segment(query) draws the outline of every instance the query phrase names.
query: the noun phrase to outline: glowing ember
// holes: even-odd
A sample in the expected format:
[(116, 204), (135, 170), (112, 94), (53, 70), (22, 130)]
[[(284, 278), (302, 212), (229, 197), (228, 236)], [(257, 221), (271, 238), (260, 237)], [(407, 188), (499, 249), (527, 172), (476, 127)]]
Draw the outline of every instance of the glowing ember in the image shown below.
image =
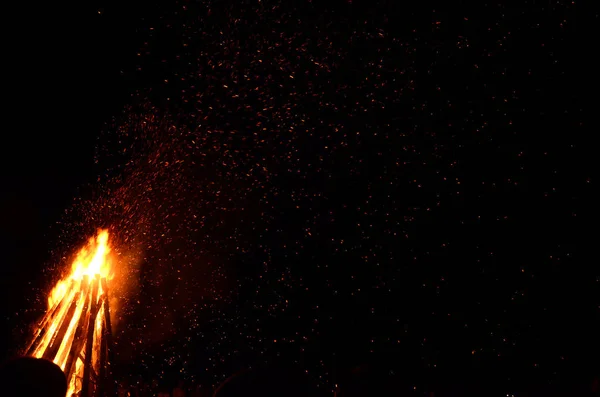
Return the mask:
[(48, 297), (48, 310), (39, 327), (27, 351), (28, 355), (53, 361), (62, 368), (69, 380), (69, 395), (83, 395), (98, 394), (106, 378), (107, 355), (110, 349), (106, 339), (110, 339), (111, 330), (107, 296), (107, 283), (111, 278), (110, 248), (108, 242), (108, 231), (102, 229), (96, 237), (89, 240), (88, 245), (81, 249), (73, 262), (70, 274), (58, 282)]

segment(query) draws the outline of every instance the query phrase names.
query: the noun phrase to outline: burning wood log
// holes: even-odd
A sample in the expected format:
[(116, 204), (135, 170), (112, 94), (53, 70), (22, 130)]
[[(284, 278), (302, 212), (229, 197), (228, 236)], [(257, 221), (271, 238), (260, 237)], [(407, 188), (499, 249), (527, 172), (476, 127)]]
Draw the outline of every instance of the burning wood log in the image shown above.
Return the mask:
[(102, 340), (106, 345), (106, 377), (105, 375), (106, 385), (112, 385), (106, 392), (106, 396), (114, 395), (117, 393), (113, 382), (112, 371), (110, 365), (114, 360), (112, 332), (112, 328), (110, 314), (110, 308), (108, 296), (109, 289), (108, 288), (108, 284), (106, 278), (102, 278), (101, 281), (102, 288), (106, 296), (104, 303), (104, 323), (105, 327), (104, 332), (104, 337)]
[(86, 296), (85, 302), (75, 331), (72, 345), (68, 355), (64, 370), (67, 379), (71, 379), (75, 366), (76, 361), (83, 347), (83, 332), (89, 316), (88, 313), (91, 297), (89, 293), (89, 285), (88, 276), (84, 276), (83, 283), (86, 283), (83, 287), (84, 293)]
[(71, 292), (75, 285), (75, 280), (72, 280), (70, 285), (62, 300), (56, 303), (53, 309), (47, 313), (43, 320), (33, 341), (29, 346), (26, 351), (26, 355), (29, 356), (33, 354), (37, 349), (42, 341), (43, 341), (53, 322), (58, 314), (61, 310), (67, 300), (66, 298)]
[(51, 342), (46, 349), (43, 355), (43, 358), (48, 360), (53, 361), (63, 341), (64, 336), (66, 332), (69, 327), (79, 299), (81, 294), (82, 293), (78, 292), (73, 299), (71, 304), (60, 326), (57, 330)]
[[(101, 338), (100, 353), (100, 361), (98, 379), (98, 395), (103, 397), (105, 394), (105, 386), (107, 379), (106, 369), (107, 365), (106, 358), (107, 360), (107, 340), (106, 336)], [(104, 307), (106, 311), (106, 304)]]
[(92, 298), (92, 305), (88, 324), (87, 335), (85, 343), (85, 352), (84, 371), (83, 375), (81, 396), (86, 397), (90, 395), (90, 372), (92, 363), (93, 339), (97, 314), (101, 305), (97, 300), (97, 295), (100, 281), (99, 276), (96, 276), (93, 282)]
[[(104, 315), (105, 315), (106, 329), (107, 335), (111, 337), (109, 337), (107, 343), (111, 343), (112, 341), (112, 330), (110, 316), (109, 304), (109, 300), (107, 299), (106, 299), (104, 304), (105, 308)], [(105, 294), (108, 295), (108, 289), (107, 282), (106, 278), (101, 278), (102, 288)], [(109, 345), (108, 347), (110, 347), (110, 344)]]

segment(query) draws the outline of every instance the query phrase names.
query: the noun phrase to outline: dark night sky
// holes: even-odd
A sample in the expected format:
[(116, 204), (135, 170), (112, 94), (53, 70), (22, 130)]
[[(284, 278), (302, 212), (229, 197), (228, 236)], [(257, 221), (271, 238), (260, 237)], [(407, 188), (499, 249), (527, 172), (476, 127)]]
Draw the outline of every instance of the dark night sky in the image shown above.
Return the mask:
[[(240, 361), (275, 356), (296, 360), (301, 349), (302, 365), (330, 387), (337, 374), (363, 364), (372, 365), (383, 380), (411, 367), (416, 379), (433, 370), (441, 380), (457, 374), (460, 384), (470, 373), (499, 382), (517, 378), (517, 384), (585, 384), (598, 367), (590, 364), (598, 351), (599, 274), (592, 251), (592, 195), (596, 182), (592, 174), (595, 97), (598, 83), (589, 39), (598, 17), (569, 2), (526, 2), (520, 7), (454, 4), (401, 7), (385, 1), (376, 9), (360, 1), (326, 5), (243, 1), (233, 9), (222, 2), (175, 2), (168, 6), (136, 1), (125, 5), (105, 3), (86, 9), (63, 9), (53, 5), (32, 10), (14, 9), (16, 22), (2, 49), (7, 84), (0, 176), (2, 302), (0, 348), (5, 357), (33, 314), (33, 290), (47, 288), (45, 269), (65, 227), (56, 225), (75, 198), (88, 195), (103, 165), (95, 166), (98, 145), (105, 152), (116, 152), (122, 145), (97, 140), (104, 126), (126, 106), (150, 100), (155, 111), (174, 115), (185, 127), (204, 125), (211, 130), (205, 163), (216, 170), (189, 168), (183, 182), (213, 180), (221, 190), (213, 196), (161, 182), (165, 171), (143, 170), (168, 193), (182, 192), (182, 202), (163, 197), (179, 215), (202, 214), (207, 237), (201, 237), (191, 223), (183, 245), (196, 238), (203, 251), (189, 256), (210, 258), (229, 281), (219, 287), (235, 290), (229, 307), (213, 306), (190, 320), (185, 314), (172, 321), (185, 329), (154, 346), (151, 334), (144, 345), (157, 359), (149, 368), (163, 368), (170, 359), (168, 349), (187, 351), (178, 358), (203, 368), (197, 357), (209, 357), (202, 345), (205, 340), (218, 358), (232, 356), (225, 349), (240, 351)], [(177, 307), (195, 313), (194, 282), (179, 289), (171, 272), (199, 273), (200, 264), (179, 265), (179, 248), (162, 248), (146, 257), (139, 278), (148, 291), (139, 295), (143, 305), (170, 305), (153, 301), (150, 290), (179, 296)], [(269, 126), (273, 134), (258, 142), (228, 137), (229, 131), (244, 132), (247, 127)], [(250, 180), (239, 169), (252, 165), (262, 159), (268, 170)], [(263, 215), (260, 221), (248, 211), (237, 214), (219, 212), (219, 207), (238, 204)], [(211, 382), (240, 366), (233, 363), (213, 368)], [(130, 321), (152, 324), (139, 308), (127, 310)], [(227, 142), (241, 153), (220, 155), (210, 150)], [(166, 144), (175, 157), (185, 152), (174, 139)], [(256, 78), (256, 85), (237, 82), (236, 72)], [(286, 107), (292, 96), (295, 110), (272, 112), (267, 106)], [(265, 341), (293, 339), (305, 339), (286, 347)], [(236, 323), (257, 319), (258, 332)], [(144, 355), (132, 347), (133, 369)], [(193, 333), (188, 321), (210, 324)], [(179, 241), (181, 230), (169, 232), (169, 242)], [(205, 103), (190, 106), (188, 98), (206, 98)], [(151, 88), (133, 99), (130, 93)], [(269, 261), (270, 270), (256, 270)]]

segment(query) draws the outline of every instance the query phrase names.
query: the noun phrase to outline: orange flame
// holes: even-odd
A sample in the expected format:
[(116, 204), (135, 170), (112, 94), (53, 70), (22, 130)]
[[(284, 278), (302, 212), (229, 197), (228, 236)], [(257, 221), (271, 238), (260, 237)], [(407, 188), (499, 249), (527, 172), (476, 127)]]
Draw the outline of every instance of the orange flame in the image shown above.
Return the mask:
[(49, 308), (51, 308), (58, 302), (64, 298), (72, 279), (81, 282), (86, 274), (92, 280), (97, 274), (102, 278), (110, 277), (110, 262), (107, 255), (111, 252), (108, 243), (108, 230), (100, 230), (98, 234), (95, 238), (90, 238), (87, 247), (83, 247), (78, 253), (72, 264), (72, 270), (70, 275), (58, 282), (51, 292), (48, 298)]
[[(29, 350), (33, 356), (39, 358), (48, 355), (48, 351), (53, 351), (51, 359), (65, 371), (72, 346), (76, 344), (75, 337), (79, 325), (87, 323), (91, 315), (91, 306), (100, 304), (94, 326), (93, 350), (92, 361), (93, 367), (98, 367), (98, 353), (100, 349), (100, 335), (104, 318), (104, 307), (100, 298), (104, 292), (99, 279), (112, 279), (110, 255), (111, 248), (108, 243), (108, 230), (100, 230), (96, 237), (90, 238), (87, 245), (78, 252), (72, 264), (70, 273), (55, 285), (48, 297), (48, 311), (38, 330)], [(69, 396), (79, 391), (84, 366), (79, 353), (72, 364), (72, 376), (69, 380)], [(91, 288), (87, 288), (87, 280), (95, 284), (98, 292), (93, 302)]]

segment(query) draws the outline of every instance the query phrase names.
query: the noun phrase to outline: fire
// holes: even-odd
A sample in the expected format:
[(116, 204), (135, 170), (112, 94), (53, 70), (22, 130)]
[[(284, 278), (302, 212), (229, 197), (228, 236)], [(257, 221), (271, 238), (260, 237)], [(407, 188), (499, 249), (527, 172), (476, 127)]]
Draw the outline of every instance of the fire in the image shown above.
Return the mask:
[(109, 235), (107, 230), (100, 230), (77, 254), (72, 264), (70, 273), (55, 285), (48, 297), (48, 311), (42, 320), (26, 353), (35, 357), (48, 359), (60, 366), (67, 376), (69, 383), (69, 396), (99, 394), (103, 383), (107, 378), (107, 356), (110, 350), (107, 342), (111, 337), (110, 315), (108, 309), (108, 282), (112, 279), (111, 269)]
[(72, 280), (81, 282), (84, 276), (88, 276), (92, 280), (97, 274), (102, 278), (108, 278), (110, 270), (110, 262), (107, 255), (111, 252), (108, 243), (108, 230), (101, 230), (96, 237), (90, 238), (88, 245), (80, 250), (72, 264), (72, 270), (70, 275), (58, 282), (51, 292), (48, 298), (49, 309), (53, 307), (55, 303), (63, 299)]

